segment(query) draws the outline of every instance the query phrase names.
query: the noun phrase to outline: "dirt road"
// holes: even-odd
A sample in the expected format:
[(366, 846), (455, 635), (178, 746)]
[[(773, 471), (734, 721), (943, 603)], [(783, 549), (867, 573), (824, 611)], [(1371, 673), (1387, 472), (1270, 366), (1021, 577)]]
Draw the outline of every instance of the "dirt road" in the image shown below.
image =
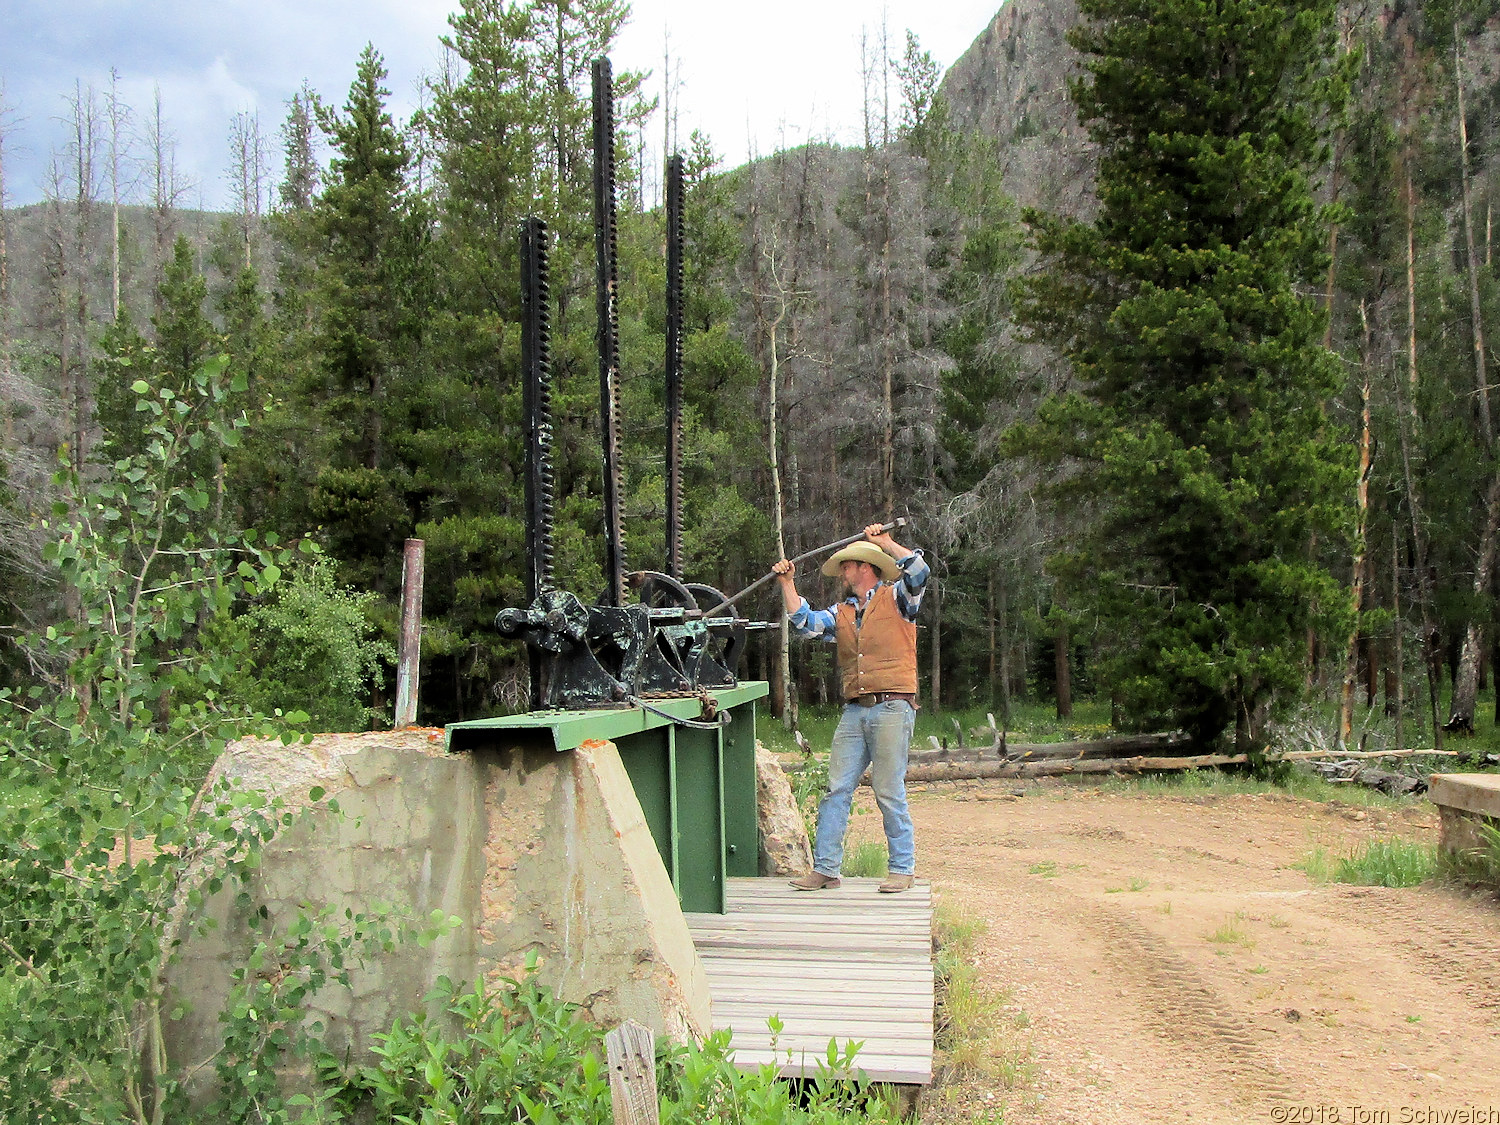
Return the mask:
[[(1044, 1125), (1161, 1122), (1500, 1122), (1500, 908), (1494, 900), (1439, 888), (1398, 890), (1315, 883), (1296, 865), (1317, 845), (1341, 855), (1377, 836), (1435, 840), (1437, 817), (1429, 804), (1389, 812), (1315, 803), (1280, 795), (1166, 796), (1032, 788), (1016, 799), (1009, 785), (993, 782), (913, 793), (920, 868), (947, 901), (984, 919), (980, 968), (1007, 1005), (1001, 1040), (1030, 1049), (1030, 1080), (1009, 1091), (993, 1079), (957, 1086), (922, 1119)], [(860, 838), (880, 838), (878, 817), (867, 811), (855, 823)]]

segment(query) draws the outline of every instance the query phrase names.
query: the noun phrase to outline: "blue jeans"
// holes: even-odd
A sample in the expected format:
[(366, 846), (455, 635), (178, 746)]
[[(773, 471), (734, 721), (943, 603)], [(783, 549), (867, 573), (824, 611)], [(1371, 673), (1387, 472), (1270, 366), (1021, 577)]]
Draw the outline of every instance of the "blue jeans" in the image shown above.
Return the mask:
[(909, 746), (914, 727), (915, 709), (904, 700), (892, 700), (870, 707), (847, 704), (832, 739), (829, 766), (829, 789), (819, 806), (813, 869), (826, 876), (839, 877), (844, 853), (844, 841), (854, 792), (865, 769), (870, 766), (877, 805), (882, 815), (889, 855), (888, 871), (893, 874), (913, 874), (915, 869), (914, 834), (907, 803), (905, 780)]

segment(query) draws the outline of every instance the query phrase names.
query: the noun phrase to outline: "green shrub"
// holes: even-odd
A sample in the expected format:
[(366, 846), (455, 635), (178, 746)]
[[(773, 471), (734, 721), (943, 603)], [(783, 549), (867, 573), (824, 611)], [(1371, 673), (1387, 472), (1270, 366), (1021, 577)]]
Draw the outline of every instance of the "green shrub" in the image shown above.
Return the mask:
[(600, 1031), (583, 1020), (577, 1008), (559, 1001), (534, 979), (535, 958), (519, 980), (506, 978), (499, 989), (487, 989), (483, 982), (464, 992), (442, 977), (432, 998), (443, 1003), (443, 1015), (435, 1019), (423, 1014), (397, 1021), (390, 1032), (375, 1036), (376, 1065), (361, 1068), (354, 1086), (370, 1095), (377, 1121), (478, 1121), (487, 1118), (543, 1124), (566, 1121), (578, 1125), (609, 1125), (612, 1114)]
[[(360, 1097), (370, 1100), (376, 1121), (434, 1122), (496, 1120), (548, 1125), (610, 1125), (612, 1112), (602, 1032), (536, 980), (537, 961), (533, 955), (519, 978), (505, 978), (497, 989), (481, 984), (462, 992), (444, 978), (432, 998), (443, 1002), (443, 1011), (436, 1018), (420, 1015), (397, 1021), (390, 1033), (376, 1036), (377, 1064), (361, 1068), (338, 1096), (339, 1103), (351, 1108)], [(823, 1125), (895, 1122), (896, 1114), (884, 1093), (852, 1074), (857, 1066), (855, 1045), (829, 1046), (823, 1074), (798, 1089), (777, 1077), (777, 1068), (769, 1064), (747, 1072), (735, 1066), (727, 1032), (717, 1032), (701, 1045), (662, 1044), (657, 1056), (661, 1125), (772, 1125)]]
[(368, 706), (372, 688), (397, 657), (391, 645), (379, 638), (369, 613), (379, 597), (372, 592), (359, 593), (337, 585), (334, 561), (316, 557), (297, 563), (264, 600), (220, 628), (220, 641), (243, 652), (237, 674), (229, 686), (231, 694), (257, 711), (298, 710), (310, 716), (309, 731), (357, 731), (366, 729), (379, 714)]
[(788, 770), (788, 777), (798, 808), (801, 813), (810, 839), (815, 837), (819, 804), (828, 787), (828, 755), (808, 754), (800, 769)]
[(220, 688), (232, 671), (230, 656), (205, 641), (203, 623), (226, 616), (237, 599), (274, 588), (291, 554), (272, 539), (218, 525), (212, 482), (198, 473), (204, 451), (233, 448), (244, 425), (245, 375), (231, 375), (220, 357), (174, 387), (130, 384), (143, 440), (138, 447), (101, 449), (107, 457), (91, 465), (66, 465), (55, 478), (59, 501), (38, 526), (48, 537), (45, 556), (73, 612), (17, 642), (36, 678), (26, 688), (0, 689), (0, 990), (5, 1032), (0, 1038), (0, 1120), (55, 1125), (102, 1121), (153, 1123), (177, 1100), (177, 1076), (166, 1070), (164, 980), (179, 937), (174, 913), (241, 881), (255, 866), (259, 849), (292, 815), (274, 802), (225, 781), (200, 793), (200, 773), (233, 737), (281, 734), (282, 725), (228, 702)]

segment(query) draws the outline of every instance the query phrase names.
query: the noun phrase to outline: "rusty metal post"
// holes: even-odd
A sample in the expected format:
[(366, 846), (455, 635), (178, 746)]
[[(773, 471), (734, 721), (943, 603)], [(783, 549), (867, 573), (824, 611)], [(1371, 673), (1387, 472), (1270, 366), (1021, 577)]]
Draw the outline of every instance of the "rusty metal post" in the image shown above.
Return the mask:
[(401, 628), (398, 652), (397, 691), (393, 728), (398, 730), (415, 725), (418, 693), (421, 637), (421, 615), (423, 590), (424, 540), (407, 538), (404, 549), (401, 604)]

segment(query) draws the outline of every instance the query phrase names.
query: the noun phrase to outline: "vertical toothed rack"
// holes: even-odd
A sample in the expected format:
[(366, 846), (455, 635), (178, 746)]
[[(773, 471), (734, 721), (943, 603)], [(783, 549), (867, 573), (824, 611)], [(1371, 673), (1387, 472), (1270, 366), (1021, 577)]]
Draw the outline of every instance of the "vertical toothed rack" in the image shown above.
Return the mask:
[(612, 67), (607, 57), (593, 62), (594, 173), (593, 178), (597, 275), (596, 294), (598, 355), (599, 359), (606, 587), (604, 604), (616, 607), (624, 605), (625, 548), (621, 520), (621, 468), (619, 424), (618, 261), (616, 223), (615, 142)]

